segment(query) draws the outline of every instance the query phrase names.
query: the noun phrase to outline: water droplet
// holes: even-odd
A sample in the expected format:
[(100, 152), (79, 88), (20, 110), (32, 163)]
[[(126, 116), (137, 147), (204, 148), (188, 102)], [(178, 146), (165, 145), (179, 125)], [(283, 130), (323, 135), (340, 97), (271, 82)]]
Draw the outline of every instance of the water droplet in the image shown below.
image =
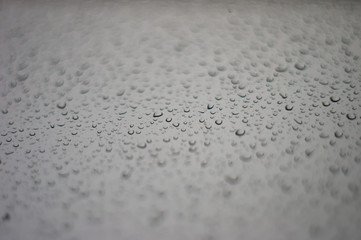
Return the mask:
[(240, 129), (236, 130), (235, 134), (238, 136), (242, 136), (245, 135), (245, 130), (243, 129)]
[(304, 70), (305, 70), (306, 66), (305, 64), (297, 63), (296, 62), (295, 67), (296, 69), (301, 71)]
[(157, 118), (163, 116), (163, 113), (161, 112), (155, 112), (154, 114), (153, 112), (153, 117)]
[(63, 109), (68, 105), (64, 102), (62, 103), (58, 103), (57, 106), (59, 109)]
[(220, 125), (224, 122), (222, 120), (218, 119), (214, 122), (218, 125)]
[(335, 134), (334, 134), (336, 138), (340, 138), (344, 135), (343, 134), (342, 132), (337, 130), (336, 132), (335, 130)]
[(356, 119), (356, 115), (353, 113), (350, 113), (346, 114), (346, 117), (350, 120), (355, 120)]
[(147, 144), (145, 142), (143, 143), (138, 143), (137, 146), (138, 148), (142, 149), (146, 148)]
[(239, 176), (235, 175), (229, 176), (231, 175), (227, 175), (226, 177), (225, 175), (225, 181), (230, 184), (233, 185), (237, 184), (239, 181)]
[(285, 65), (280, 65), (276, 67), (275, 70), (277, 72), (282, 73), (287, 71), (288, 67)]
[(330, 99), (332, 102), (339, 102), (340, 101), (340, 97), (335, 96), (331, 96)]
[(293, 106), (292, 105), (288, 105), (288, 103), (285, 107), (286, 110), (288, 111), (292, 111), (293, 110)]

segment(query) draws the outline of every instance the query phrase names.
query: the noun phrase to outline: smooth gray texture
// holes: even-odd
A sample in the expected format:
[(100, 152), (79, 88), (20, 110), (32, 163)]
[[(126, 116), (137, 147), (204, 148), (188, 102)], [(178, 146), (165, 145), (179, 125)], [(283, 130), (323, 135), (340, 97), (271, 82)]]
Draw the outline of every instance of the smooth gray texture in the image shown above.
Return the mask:
[(173, 2), (157, 1), (2, 1), (0, 7), (0, 240), (83, 239), (218, 239), (361, 239), (361, 63), (361, 2), (339, 1), (195, 1)]

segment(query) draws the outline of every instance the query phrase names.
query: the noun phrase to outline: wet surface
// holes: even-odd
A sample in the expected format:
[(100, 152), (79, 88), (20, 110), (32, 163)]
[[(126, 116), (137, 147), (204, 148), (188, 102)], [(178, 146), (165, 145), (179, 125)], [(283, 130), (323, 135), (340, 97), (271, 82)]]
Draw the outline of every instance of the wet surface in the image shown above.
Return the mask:
[(0, 238), (5, 240), (26, 239), (305, 239), (361, 239), (361, 63), (361, 4), (356, 2), (283, 2), (249, 1), (230, 3), (213, 1), (187, 2), (147, 1), (117, 3), (110, 1), (47, 2), (43, 1), (13, 2), (2, 1), (0, 8)]

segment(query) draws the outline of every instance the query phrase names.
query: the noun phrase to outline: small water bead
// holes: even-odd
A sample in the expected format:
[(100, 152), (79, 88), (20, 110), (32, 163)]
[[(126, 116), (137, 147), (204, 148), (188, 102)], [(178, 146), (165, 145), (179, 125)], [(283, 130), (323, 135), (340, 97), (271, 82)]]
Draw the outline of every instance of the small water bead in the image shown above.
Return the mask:
[(250, 154), (244, 153), (240, 155), (240, 160), (244, 162), (248, 162), (251, 161), (252, 157), (252, 155)]
[[(123, 170), (121, 174), (122, 178), (125, 179), (129, 179), (132, 173), (133, 172), (129, 169), (125, 170)], [(133, 158), (131, 157), (129, 156), (129, 158)]]
[(339, 102), (340, 101), (340, 97), (336, 96), (331, 96), (330, 99), (332, 102)]
[(89, 89), (82, 89), (81, 91), (80, 89), (80, 94), (83, 94), (81, 95), (86, 94), (89, 92)]
[(280, 96), (284, 99), (286, 99), (287, 98), (287, 94), (285, 93), (279, 93)]
[(303, 121), (299, 119), (294, 119), (294, 120), (297, 124), (302, 125), (303, 123)]
[(339, 172), (340, 168), (340, 167), (335, 166), (331, 166), (330, 165), (329, 170), (332, 174), (335, 174)]
[(18, 73), (17, 76), (17, 80), (20, 81), (25, 81), (29, 76), (29, 74), (27, 73), (22, 73), (24, 74)]
[(11, 218), (9, 213), (5, 213), (2, 217), (2, 221), (9, 221)]
[(157, 165), (160, 167), (164, 167), (166, 164), (166, 160), (162, 159), (160, 159), (157, 161)]
[(208, 74), (210, 77), (215, 77), (217, 74), (217, 72), (215, 71), (209, 71)]
[(17, 86), (17, 82), (10, 82), (10, 86), (11, 88), (15, 88)]
[(207, 107), (208, 110), (213, 109), (214, 105), (212, 104), (208, 104)]
[(220, 71), (225, 71), (226, 69), (226, 67), (224, 66), (217, 66), (217, 70)]
[(356, 118), (356, 114), (352, 113), (347, 113), (349, 114), (346, 114), (347, 119), (351, 120), (355, 120)]
[(348, 175), (349, 169), (348, 168), (343, 166), (341, 169), (341, 170), (344, 175)]
[(296, 62), (295, 67), (296, 69), (301, 71), (306, 69), (306, 65), (305, 64), (297, 63)]
[(236, 79), (232, 79), (231, 82), (233, 85), (237, 85), (239, 82), (240, 81)]
[(268, 77), (266, 78), (266, 82), (270, 83), (274, 81), (274, 78)]
[(232, 80), (235, 79), (235, 75), (233, 74), (229, 74), (227, 75), (228, 79)]
[(330, 136), (326, 133), (320, 133), (319, 137), (320, 135), (320, 138), (324, 138), (324, 139), (329, 137)]
[(191, 146), (188, 148), (189, 152), (192, 152), (193, 153), (197, 151), (197, 147), (195, 146)]
[(5, 155), (10, 155), (14, 153), (15, 152), (11, 150), (7, 150), (6, 152), (5, 150)]
[(52, 65), (56, 65), (60, 62), (60, 58), (56, 57), (52, 57), (50, 60), (50, 64)]
[(246, 133), (244, 129), (239, 129), (237, 130), (236, 130), (235, 134), (238, 136), (242, 136), (246, 134), (244, 133)]
[(286, 148), (285, 152), (289, 154), (293, 154), (294, 152), (294, 148), (293, 147), (290, 147)]
[(305, 153), (307, 157), (311, 157), (312, 153), (313, 155), (314, 150), (310, 149), (306, 149), (305, 152)]
[(157, 118), (163, 116), (163, 113), (161, 112), (154, 112), (153, 115), (153, 117)]
[(345, 67), (344, 70), (346, 73), (351, 73), (352, 71), (353, 70), (349, 67)]
[(64, 80), (62, 79), (60, 79), (56, 81), (55, 84), (56, 87), (60, 87), (64, 85)]
[(147, 144), (145, 143), (138, 143), (137, 146), (138, 148), (142, 149), (146, 148)]
[(214, 122), (218, 125), (220, 125), (224, 122), (222, 120), (218, 119)]
[(224, 176), (226, 177), (224, 178), (226, 182), (232, 185), (234, 185), (238, 183), (240, 179), (239, 176), (235, 175), (226, 175), (228, 176)]
[(23, 70), (28, 67), (28, 64), (25, 62), (21, 62), (20, 64), (19, 62), (18, 69), (19, 71)]
[(285, 65), (280, 65), (276, 67), (275, 70), (277, 72), (282, 73), (287, 71), (288, 67)]
[(327, 107), (331, 105), (331, 103), (326, 101), (323, 101), (322, 104), (324, 107)]
[(336, 130), (334, 134), (336, 138), (340, 138), (344, 135), (343, 134), (342, 132), (337, 130), (337, 132)]
[(289, 111), (293, 110), (293, 106), (292, 105), (288, 105), (288, 103), (285, 107), (286, 110)]
[(64, 102), (62, 103), (58, 103), (57, 106), (59, 109), (63, 109), (68, 105)]

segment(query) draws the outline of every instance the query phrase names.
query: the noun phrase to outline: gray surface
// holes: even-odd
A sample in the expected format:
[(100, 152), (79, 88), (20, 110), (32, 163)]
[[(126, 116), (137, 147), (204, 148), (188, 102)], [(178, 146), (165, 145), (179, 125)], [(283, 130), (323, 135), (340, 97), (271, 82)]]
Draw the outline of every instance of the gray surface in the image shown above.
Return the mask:
[(153, 1), (116, 3), (109, 1), (69, 1), (63, 2), (41, 1), (2, 1), (0, 8), (0, 179), (0, 240), (84, 239), (361, 239), (361, 100), (361, 16), (361, 4), (356, 2), (299, 2), (295, 1), (281, 2), (254, 1), (233, 3), (218, 1), (179, 2)]

